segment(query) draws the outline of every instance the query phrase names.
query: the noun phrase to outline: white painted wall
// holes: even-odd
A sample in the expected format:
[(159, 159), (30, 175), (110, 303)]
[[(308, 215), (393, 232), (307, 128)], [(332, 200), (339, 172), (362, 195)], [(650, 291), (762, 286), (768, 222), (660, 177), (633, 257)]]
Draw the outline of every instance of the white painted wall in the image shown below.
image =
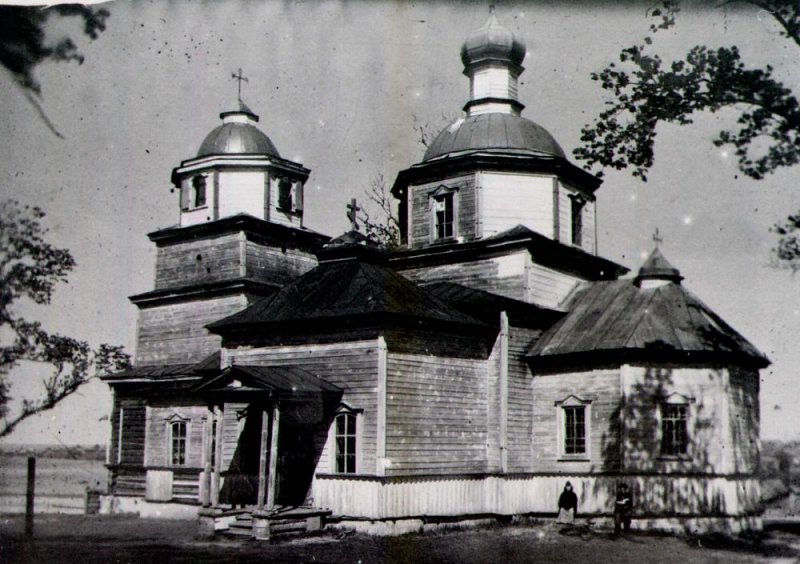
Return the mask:
[[(568, 245), (572, 245), (571, 234), (571, 202), (570, 195), (577, 194), (580, 192), (559, 180), (559, 241)], [(583, 222), (582, 239), (580, 247), (589, 254), (596, 254), (595, 205), (595, 201), (590, 201), (586, 202), (582, 210)]]
[(264, 215), (265, 203), (265, 183), (264, 172), (258, 171), (254, 172), (248, 171), (220, 171), (219, 176), (219, 217), (223, 218), (242, 213), (248, 214), (261, 219), (265, 219)]
[(521, 224), (549, 238), (553, 238), (554, 223), (553, 210), (553, 186), (554, 180), (552, 176), (524, 174), (481, 172), (478, 176), (478, 185), (480, 186), (483, 224), (483, 236), (487, 237)]
[(553, 309), (563, 309), (563, 305), (571, 294), (583, 280), (572, 275), (557, 271), (533, 262), (529, 255), (527, 255), (528, 264), (526, 286), (527, 293), (525, 301)]

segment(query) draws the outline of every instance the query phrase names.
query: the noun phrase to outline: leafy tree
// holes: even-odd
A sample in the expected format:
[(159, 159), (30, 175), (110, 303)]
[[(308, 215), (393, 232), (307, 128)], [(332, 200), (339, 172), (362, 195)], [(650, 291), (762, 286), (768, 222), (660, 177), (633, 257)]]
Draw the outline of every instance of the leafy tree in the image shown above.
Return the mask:
[[(74, 392), (94, 375), (127, 368), (130, 364), (130, 359), (121, 346), (102, 344), (94, 350), (85, 342), (66, 336), (46, 332), (39, 322), (26, 320), (16, 312), (14, 306), (21, 300), (28, 300), (41, 305), (49, 304), (56, 284), (67, 281), (67, 275), (76, 264), (68, 250), (54, 247), (45, 240), (46, 231), (39, 222), (46, 215), (37, 207), (20, 206), (15, 200), (0, 201), (0, 335), (4, 336), (0, 348), (0, 417), (4, 418), (0, 426), (0, 437), (10, 434), (19, 423), (35, 414), (52, 408), (60, 401)], [(22, 360), (51, 365), (54, 371), (43, 380), (43, 397), (23, 400), (20, 411), (8, 419), (9, 389), (8, 375)]]
[[(619, 170), (631, 167), (634, 175), (646, 181), (648, 172), (654, 161), (654, 143), (658, 125), (662, 123), (685, 125), (692, 123), (692, 116), (699, 112), (715, 112), (730, 107), (738, 112), (737, 127), (721, 130), (713, 141), (715, 146), (732, 146), (742, 173), (758, 180), (780, 168), (800, 164), (800, 105), (793, 91), (774, 77), (772, 67), (755, 68), (745, 62), (736, 46), (713, 49), (701, 45), (690, 48), (684, 58), (667, 63), (651, 51), (655, 33), (673, 26), (680, 7), (679, 0), (666, 0), (649, 13), (658, 20), (650, 26), (650, 34), (639, 44), (623, 49), (619, 56), (619, 64), (613, 63), (591, 77), (613, 96), (606, 103), (606, 108), (593, 123), (584, 127), (581, 138), (584, 145), (574, 151), (575, 157), (586, 161), (585, 168), (608, 167)], [(742, 0), (721, 2), (720, 5), (751, 4), (776, 21), (782, 37), (800, 47), (800, 3), (796, 0)], [(797, 237), (800, 227), (800, 215), (795, 215), (774, 228), (780, 238), (775, 252), (780, 260), (791, 261), (800, 258), (800, 242)]]
[(83, 20), (83, 32), (93, 40), (105, 29), (105, 22), (110, 13), (104, 8), (97, 8), (76, 4), (59, 4), (51, 7), (0, 6), (0, 64), (9, 71), (28, 99), (48, 126), (56, 135), (61, 136), (48, 119), (37, 99), (41, 97), (41, 87), (34, 75), (34, 70), (37, 65), (45, 61), (82, 63), (84, 58), (71, 38), (63, 38), (51, 44), (48, 43), (44, 28), (50, 17), (77, 17)]

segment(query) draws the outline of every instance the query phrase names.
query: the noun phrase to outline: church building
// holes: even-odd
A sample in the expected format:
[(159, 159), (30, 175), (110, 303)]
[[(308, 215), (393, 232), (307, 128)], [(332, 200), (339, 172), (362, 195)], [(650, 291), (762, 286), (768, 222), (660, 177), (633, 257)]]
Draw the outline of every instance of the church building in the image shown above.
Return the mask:
[(203, 141), (197, 154), (174, 169), (171, 180), (180, 194), (179, 225), (149, 234), (157, 249), (154, 290), (130, 298), (139, 310), (134, 368), (105, 377), (114, 394), (109, 453), (110, 491), (104, 509), (152, 515), (197, 515), (202, 528), (259, 537), (330, 523), (387, 533), (415, 531), (429, 524), (518, 516), (554, 517), (566, 481), (575, 486), (580, 516), (602, 521), (611, 517), (618, 484), (625, 483), (633, 490), (633, 528), (731, 532), (759, 528), (759, 373), (770, 361), (683, 286), (683, 277), (657, 247), (636, 273), (597, 254), (596, 201), (602, 181), (573, 164), (550, 132), (524, 117), (517, 86), (527, 47), (491, 13), (486, 24), (468, 35), (460, 54), (471, 87), (463, 115), (431, 141), (422, 160), (399, 173), (391, 189), (399, 204), (402, 245), (388, 251), (358, 231), (353, 205), (353, 230), (333, 239), (304, 227), (304, 186), (310, 170), (284, 158), (258, 124), (259, 117), (241, 102)]

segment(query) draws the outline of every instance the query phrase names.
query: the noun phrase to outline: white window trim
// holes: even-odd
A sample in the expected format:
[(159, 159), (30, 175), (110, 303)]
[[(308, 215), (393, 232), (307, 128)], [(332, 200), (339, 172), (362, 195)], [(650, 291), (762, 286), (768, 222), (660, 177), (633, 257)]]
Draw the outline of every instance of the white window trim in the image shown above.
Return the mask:
[[(591, 408), (592, 400), (587, 399), (583, 399), (575, 395), (570, 395), (562, 400), (555, 401), (557, 427), (556, 429), (558, 461), (589, 461), (591, 458), (591, 454), (592, 409)], [(564, 407), (584, 407), (584, 431), (585, 452), (577, 454), (570, 453), (566, 453), (565, 448), (565, 428), (566, 420)]]
[[(657, 427), (658, 439), (656, 447), (658, 459), (667, 461), (678, 460), (688, 460), (692, 458), (692, 451), (691, 449), (693, 433), (693, 424), (695, 420), (695, 414), (692, 406), (696, 403), (696, 399), (677, 392), (673, 392), (665, 396), (661, 397), (657, 399), (656, 419)], [(662, 405), (677, 405), (686, 407), (686, 418), (687, 452), (684, 454), (663, 454), (663, 422)]]
[[(186, 184), (187, 196), (185, 200), (185, 207), (183, 207), (183, 211), (193, 211), (208, 208), (213, 194), (213, 178), (211, 174), (205, 173), (200, 173), (189, 177)], [(198, 177), (203, 177), (205, 181), (205, 200), (204, 204), (197, 206), (194, 203), (196, 199), (194, 181)]]
[[(345, 476), (352, 476), (362, 474), (363, 463), (362, 456), (362, 438), (363, 416), (363, 409), (354, 408), (344, 403), (342, 403), (336, 410), (329, 430), (328, 441), (329, 464), (328, 465), (329, 473)], [(355, 455), (356, 464), (355, 473), (342, 473), (337, 471), (336, 462), (336, 418), (343, 413), (347, 413), (355, 416), (355, 424), (356, 428), (355, 437), (356, 442), (355, 449)]]
[[(459, 197), (458, 199), (459, 186), (448, 186), (443, 184), (428, 193), (428, 198), (430, 238), (430, 242), (447, 241), (456, 240), (459, 236), (459, 223), (458, 219), (459, 205)], [(451, 236), (439, 238), (437, 235), (436, 210), (435, 202), (439, 199), (447, 195), (452, 195), (453, 215), (453, 233)]]
[[(165, 466), (178, 468), (189, 467), (190, 453), (191, 419), (177, 413), (175, 413), (166, 419), (166, 424), (167, 454)], [(184, 464), (173, 464), (173, 449), (172, 424), (182, 422), (185, 424), (185, 439)]]

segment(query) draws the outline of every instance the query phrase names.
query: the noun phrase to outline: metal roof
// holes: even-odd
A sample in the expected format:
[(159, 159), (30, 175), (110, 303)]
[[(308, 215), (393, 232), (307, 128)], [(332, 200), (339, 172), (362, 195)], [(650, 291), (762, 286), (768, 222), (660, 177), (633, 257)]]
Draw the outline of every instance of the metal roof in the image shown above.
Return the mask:
[(454, 155), (472, 151), (484, 151), (491, 150), (508, 153), (513, 152), (527, 155), (566, 158), (564, 151), (550, 133), (541, 126), (521, 116), (503, 113), (486, 113), (458, 119), (442, 131), (428, 147), (422, 161), (428, 161), (446, 155)]
[(730, 356), (764, 368), (770, 361), (750, 343), (697, 298), (675, 281), (668, 281), (657, 287), (639, 287), (634, 280), (625, 279), (616, 281), (587, 283), (576, 295), (568, 307), (569, 313), (542, 336), (527, 354), (535, 359), (553, 360), (583, 353), (618, 352), (622, 351), (637, 352), (646, 360), (648, 354), (686, 353), (672, 356), (676, 359), (690, 359), (694, 356)]
[(233, 122), (222, 124), (210, 132), (203, 141), (197, 153), (197, 157), (225, 154), (254, 154), (280, 157), (278, 150), (266, 134), (253, 125), (246, 123)]

